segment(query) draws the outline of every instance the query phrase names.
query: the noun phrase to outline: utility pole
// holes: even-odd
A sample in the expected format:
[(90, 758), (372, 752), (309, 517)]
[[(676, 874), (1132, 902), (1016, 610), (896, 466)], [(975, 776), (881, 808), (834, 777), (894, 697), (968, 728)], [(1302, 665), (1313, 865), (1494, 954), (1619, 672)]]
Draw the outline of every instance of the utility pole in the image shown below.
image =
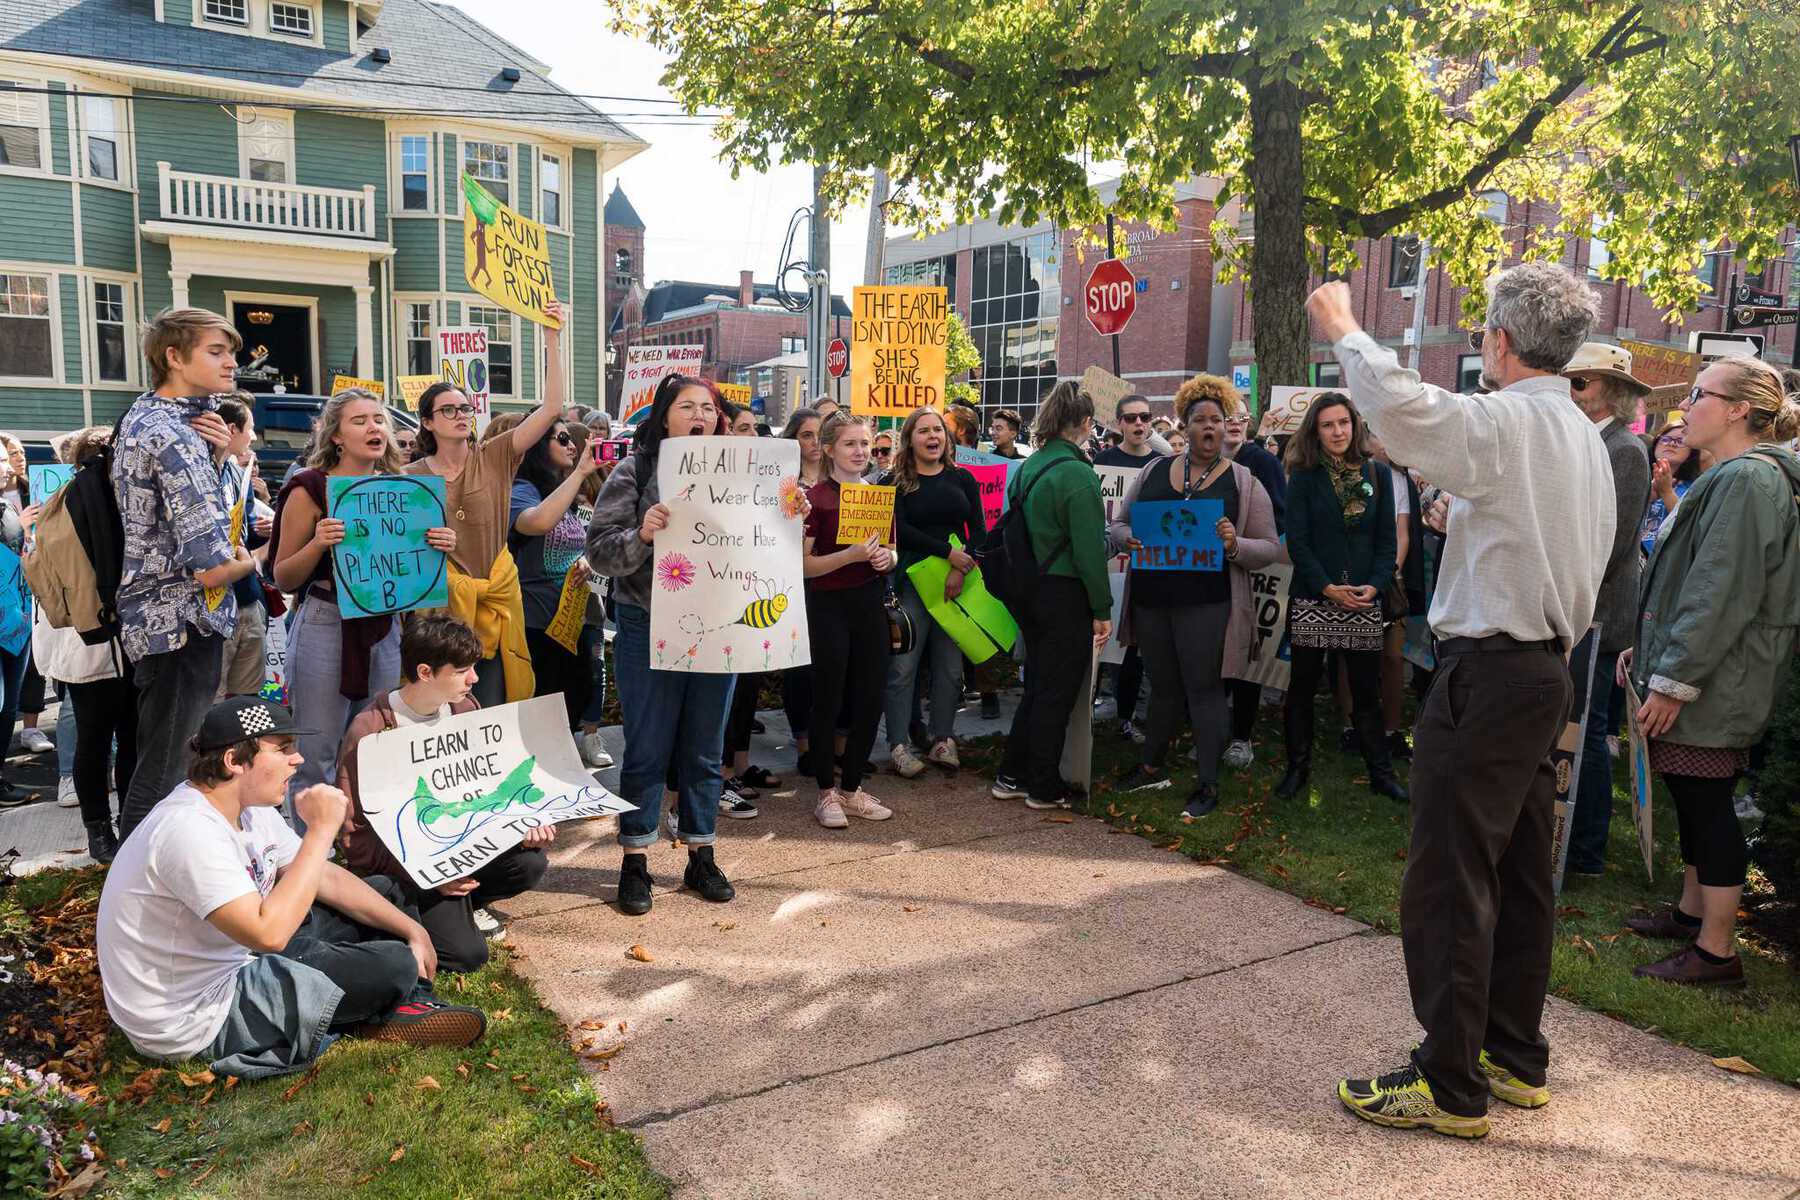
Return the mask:
[(826, 219), (823, 192), (824, 168), (815, 164), (809, 252), (810, 270), (807, 277), (809, 292), (807, 335), (807, 393), (803, 401), (808, 404), (827, 390), (826, 356), (830, 333), (830, 222)]
[(1416, 371), (1421, 367), (1426, 314), (1430, 245), (1423, 237), (1418, 240), (1416, 279), (1413, 316), (1411, 326), (1413, 336), (1411, 350), (1407, 365)]
[[(1119, 334), (1112, 334), (1111, 339), (1112, 347), (1113, 375), (1123, 380)], [(1109, 210), (1106, 220), (1107, 254), (1109, 259), (1116, 257), (1115, 246), (1115, 222), (1113, 216)]]
[(874, 173), (871, 191), (867, 239), (865, 253), (865, 285), (878, 286), (882, 284), (885, 266), (885, 205), (890, 195), (890, 183), (887, 171), (878, 168)]

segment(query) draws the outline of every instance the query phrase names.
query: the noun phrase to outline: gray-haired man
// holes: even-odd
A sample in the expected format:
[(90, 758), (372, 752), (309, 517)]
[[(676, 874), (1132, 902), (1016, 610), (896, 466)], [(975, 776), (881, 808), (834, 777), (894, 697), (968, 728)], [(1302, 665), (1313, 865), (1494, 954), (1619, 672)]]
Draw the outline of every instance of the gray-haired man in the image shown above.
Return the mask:
[(1465, 397), (1424, 383), (1356, 325), (1347, 286), (1329, 282), (1310, 296), (1307, 309), (1335, 350), (1349, 395), (1393, 455), (1454, 495), (1429, 623), (1438, 639), (1438, 671), (1417, 723), (1412, 774), (1412, 830), (1401, 902), (1403, 942), (1414, 1011), (1427, 1036), (1404, 1067), (1374, 1079), (1343, 1080), (1337, 1085), (1341, 1102), (1372, 1123), (1472, 1138), (1486, 1135), (1489, 1095), (1528, 1109), (1546, 1104), (1548, 1049), (1540, 1024), (1550, 965), (1554, 915), (1551, 860), (1554, 779), (1548, 755), (1565, 723), (1571, 689), (1564, 655), (1589, 626), (1614, 535), (1614, 483), (1600, 433), (1571, 401), (1568, 380), (1559, 375), (1588, 335), (1597, 309), (1588, 285), (1559, 266), (1529, 262), (1503, 273), (1491, 286), (1487, 328), (1470, 339), (1482, 354), (1485, 394)]

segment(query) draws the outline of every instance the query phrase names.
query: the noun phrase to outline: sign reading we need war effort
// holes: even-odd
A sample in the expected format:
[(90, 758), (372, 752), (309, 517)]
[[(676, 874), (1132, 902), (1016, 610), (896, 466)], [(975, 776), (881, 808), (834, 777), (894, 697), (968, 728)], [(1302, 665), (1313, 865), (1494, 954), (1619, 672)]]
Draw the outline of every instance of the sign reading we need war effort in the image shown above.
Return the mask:
[(653, 402), (655, 390), (663, 378), (669, 374), (697, 375), (705, 359), (705, 346), (695, 345), (640, 346), (628, 347), (621, 390), (622, 394), (620, 417), (628, 420), (639, 410), (647, 408)]
[(458, 326), (439, 329), (438, 333), (440, 357), (440, 378), (463, 393), (474, 407), (474, 432), (478, 436), (485, 431), (491, 415), (487, 352), (487, 329), (482, 326)]
[(658, 454), (658, 493), (670, 512), (668, 524), (654, 536), (649, 663), (653, 669), (710, 673), (742, 673), (779, 670), (811, 663), (802, 570), (803, 504), (798, 443), (782, 439), (685, 437), (665, 439)]
[(569, 733), (562, 697), (546, 696), (445, 717), (428, 724), (409, 724), (367, 735), (357, 746), (358, 783), (364, 812), (371, 827), (420, 888), (430, 889), (468, 875), (518, 844), (533, 829), (566, 821), (623, 812), (635, 807), (601, 787), (582, 763)]
[(426, 544), (426, 531), (447, 525), (445, 480), (433, 475), (398, 475), (392, 476), (328, 477), (328, 515), (346, 522), (345, 539), (333, 548), (333, 567), (340, 611), (345, 618), (404, 612), (423, 607), (444, 607), (448, 602), (446, 554)]
[(465, 277), (470, 287), (501, 306), (540, 325), (560, 329), (560, 320), (547, 312), (548, 303), (555, 298), (545, 227), (502, 203), (470, 175), (463, 174)]
[(904, 417), (920, 407), (937, 407), (942, 402), (947, 373), (948, 304), (946, 288), (926, 286), (873, 286), (853, 288), (851, 356), (851, 412), (859, 414)]

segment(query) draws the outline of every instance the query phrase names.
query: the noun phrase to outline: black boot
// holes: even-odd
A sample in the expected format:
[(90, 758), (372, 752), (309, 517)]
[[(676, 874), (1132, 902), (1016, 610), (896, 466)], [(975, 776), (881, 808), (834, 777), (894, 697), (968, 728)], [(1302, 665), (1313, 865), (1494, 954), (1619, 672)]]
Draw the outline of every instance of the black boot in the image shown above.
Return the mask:
[(1355, 714), (1355, 725), (1369, 777), (1369, 787), (1374, 793), (1403, 803), (1409, 800), (1408, 794), (1395, 775), (1381, 716), (1378, 711)]
[(1312, 697), (1298, 697), (1291, 694), (1284, 708), (1284, 728), (1288, 770), (1274, 792), (1278, 799), (1289, 799), (1305, 788), (1309, 779), (1312, 750), (1314, 718)]
[(96, 863), (105, 864), (112, 862), (119, 848), (119, 843), (114, 832), (110, 819), (86, 822), (88, 841), (88, 853)]
[(623, 857), (617, 895), (617, 904), (622, 913), (635, 916), (647, 914), (651, 911), (653, 882), (648, 870), (646, 854), (641, 852), (626, 852)]
[(715, 862), (713, 846), (703, 845), (690, 849), (688, 863), (684, 876), (684, 886), (697, 893), (705, 900), (716, 903), (728, 902), (735, 898), (735, 890)]

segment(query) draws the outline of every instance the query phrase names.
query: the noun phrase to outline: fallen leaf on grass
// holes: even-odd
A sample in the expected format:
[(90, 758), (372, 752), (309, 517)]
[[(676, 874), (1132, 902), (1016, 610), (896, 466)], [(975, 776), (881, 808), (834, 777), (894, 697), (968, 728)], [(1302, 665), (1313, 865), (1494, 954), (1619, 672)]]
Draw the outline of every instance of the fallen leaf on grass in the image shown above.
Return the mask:
[(312, 1123), (308, 1120), (304, 1120), (294, 1126), (290, 1132), (290, 1137), (300, 1137), (311, 1132), (313, 1128)]
[(1580, 935), (1573, 935), (1568, 943), (1593, 960), (1598, 960), (1598, 951), (1594, 944)]
[(620, 1043), (611, 1047), (585, 1053), (579, 1057), (589, 1061), (604, 1061), (612, 1058), (621, 1052), (624, 1047), (624, 1043)]
[(605, 1029), (607, 1022), (599, 1020), (589, 1019), (579, 1023), (576, 1028), (583, 1030), (592, 1030)]
[(191, 1180), (189, 1186), (195, 1186), (202, 1182), (217, 1170), (219, 1163), (215, 1162), (207, 1166), (207, 1168)]
[(391, 1164), (401, 1161), (405, 1154), (405, 1146), (399, 1146), (392, 1153), (388, 1161)]
[(216, 1078), (211, 1070), (207, 1069), (191, 1075), (177, 1071), (178, 1078), (183, 1085), (189, 1088), (201, 1087), (213, 1083)]
[(571, 1153), (568, 1158), (572, 1164), (591, 1174), (598, 1175), (600, 1171), (599, 1165), (578, 1155)]
[(465, 1080), (469, 1078), (471, 1074), (471, 1069), (468, 1063), (464, 1062), (458, 1064), (455, 1070), (457, 1075)]
[(224, 1087), (228, 1091), (237, 1086), (240, 1081), (240, 1077), (235, 1075), (226, 1076)]
[(1271, 864), (1268, 869), (1270, 873), (1284, 880), (1288, 880), (1291, 876), (1289, 871), (1285, 868), (1278, 864)]
[(1397, 850), (1393, 856), (1396, 861), (1405, 861), (1407, 858), (1407, 851), (1404, 847)]
[(1589, 915), (1583, 910), (1573, 905), (1566, 905), (1556, 909), (1556, 914), (1558, 918), (1585, 918)]
[(363, 1100), (366, 1106), (373, 1107), (375, 1104), (375, 1096), (371, 1091), (364, 1094)]
[(1070, 814), (1053, 814), (1041, 818), (1042, 823), (1052, 823), (1071, 824), (1075, 818)]
[(521, 1085), (518, 1090), (522, 1093), (527, 1094), (533, 1094), (537, 1093), (539, 1089), (528, 1085)]
[(1182, 840), (1178, 838), (1163, 847), (1164, 850), (1172, 852), (1180, 850), (1183, 844)]
[(166, 1134), (170, 1131), (172, 1124), (172, 1118), (166, 1117), (152, 1127), (154, 1131), (160, 1134)]
[(1761, 1070), (1738, 1055), (1729, 1057), (1711, 1059), (1714, 1065), (1731, 1072), (1748, 1075), (1762, 1075)]
[(511, 1019), (512, 1015), (510, 1008), (506, 1008), (493, 1011), (487, 1015), (490, 1022), (503, 1022)]
[(297, 1093), (316, 1078), (322, 1066), (316, 1060), (303, 1076), (281, 1093), (281, 1101), (286, 1102), (292, 1101)]
[(199, 1106), (203, 1107), (210, 1104), (216, 1092), (217, 1088), (208, 1088), (206, 1092), (202, 1094), (197, 1102)]
[(647, 963), (654, 961), (653, 955), (641, 944), (634, 944), (626, 951), (627, 957), (637, 961)]
[(81, 1171), (64, 1183), (51, 1194), (57, 1200), (76, 1200), (87, 1195), (104, 1180), (107, 1171), (97, 1162), (87, 1163)]
[(736, 921), (728, 922), (719, 921), (714, 923), (715, 927), (721, 931), (729, 931), (735, 929), (737, 925)]
[(492, 1061), (488, 1061), (483, 1063), (484, 1068), (494, 1071), (498, 1071), (501, 1070), (500, 1065)]
[(174, 1174), (174, 1170), (167, 1168), (153, 1168), (153, 1174), (160, 1180), (166, 1180), (172, 1178)]
[(1601, 942), (1609, 945), (1615, 943), (1624, 931), (1621, 931), (1608, 935), (1601, 936), (1598, 940)]
[(441, 1090), (441, 1086), (433, 1076), (427, 1074), (420, 1079), (415, 1086), (417, 1090)]

